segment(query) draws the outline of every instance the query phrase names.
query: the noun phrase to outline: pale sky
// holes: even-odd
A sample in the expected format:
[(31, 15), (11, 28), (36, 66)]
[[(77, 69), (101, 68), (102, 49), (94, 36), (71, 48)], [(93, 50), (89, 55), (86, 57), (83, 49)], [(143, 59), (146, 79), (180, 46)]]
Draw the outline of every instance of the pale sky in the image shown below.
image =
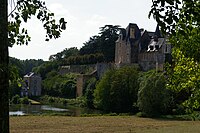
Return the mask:
[(77, 47), (79, 48), (83, 46), (83, 43), (89, 40), (89, 38), (99, 33), (99, 27), (103, 27), (103, 26), (108, 24), (115, 25), (119, 25), (125, 29), (129, 23), (136, 23), (139, 27), (149, 31), (155, 31), (156, 27), (156, 22), (153, 18), (149, 19), (148, 17), (148, 13), (151, 7), (151, 0), (45, 0), (46, 4), (50, 11), (55, 13), (56, 18), (64, 17), (67, 21), (66, 30), (61, 33), (61, 38), (54, 40), (50, 40), (49, 42), (45, 42), (45, 32), (42, 27), (42, 23), (34, 18), (24, 25), (28, 30), (28, 32), (32, 38), (32, 40), (28, 46), (21, 46), (15, 45), (9, 49), (10, 56), (20, 59), (39, 59), (48, 60), (49, 56), (57, 53), (62, 51), (63, 49), (73, 47)]

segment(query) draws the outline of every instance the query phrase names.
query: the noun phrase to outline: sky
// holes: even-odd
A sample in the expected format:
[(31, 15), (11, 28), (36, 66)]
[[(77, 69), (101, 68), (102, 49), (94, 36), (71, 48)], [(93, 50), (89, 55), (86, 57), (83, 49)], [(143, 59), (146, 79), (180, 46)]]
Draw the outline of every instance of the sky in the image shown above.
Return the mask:
[(149, 19), (148, 14), (151, 8), (151, 0), (45, 0), (47, 6), (50, 11), (54, 13), (57, 20), (63, 16), (67, 22), (66, 30), (61, 33), (61, 37), (57, 39), (53, 39), (48, 42), (45, 42), (45, 31), (42, 26), (42, 23), (34, 17), (26, 23), (23, 24), (23, 27), (27, 28), (28, 32), (31, 37), (31, 42), (27, 45), (15, 45), (11, 48), (9, 48), (9, 52), (10, 56), (23, 60), (28, 59), (39, 59), (48, 60), (50, 55), (60, 52), (66, 48), (74, 47), (81, 48), (85, 42), (89, 40), (89, 38), (100, 33), (99, 28), (109, 24), (114, 25), (119, 25), (123, 28), (127, 27), (129, 23), (136, 23), (139, 27), (149, 31), (155, 31), (156, 27), (156, 22), (153, 18)]

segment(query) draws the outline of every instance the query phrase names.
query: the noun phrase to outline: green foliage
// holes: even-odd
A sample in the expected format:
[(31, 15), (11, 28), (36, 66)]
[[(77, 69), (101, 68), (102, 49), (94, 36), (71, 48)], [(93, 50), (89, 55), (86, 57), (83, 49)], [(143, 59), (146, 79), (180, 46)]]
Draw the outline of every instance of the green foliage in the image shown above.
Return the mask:
[(44, 79), (48, 76), (47, 75), (49, 72), (57, 70), (60, 64), (56, 61), (51, 61), (53, 62), (50, 61), (48, 61), (44, 63), (39, 66), (33, 68), (33, 71), (36, 73), (41, 75), (42, 79)]
[(181, 51), (181, 53), (176, 54), (176, 52), (178, 51), (174, 50), (173, 57), (176, 58), (180, 58), (175, 56), (180, 56), (177, 54), (182, 54), (186, 57), (189, 58), (193, 58), (193, 60), (199, 62), (200, 60), (200, 27), (195, 27), (197, 28), (192, 28), (191, 30), (187, 30), (187, 35), (182, 35), (180, 31), (177, 31), (175, 35), (174, 35), (170, 38), (170, 42), (172, 43), (176, 50)]
[(170, 37), (170, 41), (173, 46), (173, 58), (174, 58), (172, 66), (168, 68), (168, 88), (174, 92), (175, 99), (178, 104), (183, 104), (186, 109), (188, 113), (192, 113), (195, 109), (199, 109), (200, 105), (200, 98), (199, 100), (200, 92), (200, 83), (199, 85), (200, 77), (200, 68), (199, 64), (200, 58), (199, 54), (200, 48), (200, 4), (199, 0), (153, 0), (153, 5), (149, 15), (153, 15), (156, 20), (161, 27), (164, 32), (172, 33)]
[(54, 18), (54, 13), (51, 13), (47, 8), (45, 4), (45, 2), (38, 0), (25, 0), (27, 1), (22, 0), (18, 0), (14, 9), (8, 16), (11, 17), (10, 21), (8, 25), (9, 45), (11, 46), (16, 43), (17, 44), (21, 44), (19, 45), (26, 44), (26, 46), (31, 39), (26, 29), (24, 28), (22, 28), (22, 22), (26, 22), (33, 16), (37, 16), (37, 19), (41, 21), (43, 24), (43, 26), (46, 31), (46, 41), (49, 41), (49, 39), (55, 38), (55, 39), (60, 37), (61, 32), (66, 29), (66, 23), (64, 19), (65, 18), (62, 18), (60, 19), (58, 25), (56, 22)]
[(49, 58), (50, 61), (57, 61), (55, 60), (59, 61), (63, 59), (65, 59), (71, 56), (75, 56), (78, 55), (79, 51), (77, 48), (78, 47), (70, 47), (72, 48), (67, 48), (60, 52), (54, 55), (51, 55)]
[(95, 99), (95, 103), (96, 107), (105, 111), (110, 111), (119, 113), (122, 112), (131, 112), (133, 108), (133, 105), (136, 104), (137, 100), (138, 82), (139, 71), (138, 70), (136, 67), (125, 67), (115, 70), (111, 70), (106, 73), (102, 78), (98, 84), (97, 83), (96, 89), (94, 93)]
[(175, 34), (176, 33), (178, 29), (182, 34), (187, 34), (187, 30), (196, 27), (198, 27), (200, 23), (200, 19), (199, 15), (200, 9), (200, 5), (199, 0), (153, 0), (152, 3), (151, 12), (150, 10), (149, 16), (149, 18), (152, 14), (155, 20), (156, 18), (157, 23), (160, 25), (163, 32), (163, 33), (167, 32)]
[(88, 54), (92, 54), (99, 53), (103, 54), (105, 63), (106, 62), (109, 62), (114, 61), (115, 51), (115, 41), (117, 40), (118, 36), (119, 26), (115, 25), (117, 26), (109, 25), (105, 25), (105, 26), (100, 28), (100, 31), (99, 35), (96, 35), (90, 38), (88, 42), (84, 43), (84, 46), (80, 49), (80, 53), (81, 55)]
[(76, 94), (76, 90), (75, 75), (71, 74), (65, 75), (59, 75), (54, 73), (56, 72), (50, 72), (52, 73), (48, 74), (48, 77), (44, 80), (42, 84), (43, 88), (43, 89), (42, 93), (46, 95), (48, 95), (56, 97), (71, 98), (75, 98)]
[(14, 65), (9, 64), (9, 98), (10, 100), (13, 96), (18, 95), (20, 95), (20, 84), (21, 86), (20, 82), (21, 80), (19, 75), (18, 68)]
[(20, 99), (20, 103), (23, 104), (29, 104), (30, 103), (28, 97), (24, 97)]
[(37, 67), (38, 66), (44, 62), (43, 60), (37, 60), (33, 59), (27, 60), (21, 60), (11, 57), (9, 59), (10, 64), (9, 62), (9, 97), (10, 99), (17, 94), (20, 95), (20, 93), (22, 77), (26, 74), (32, 71), (33, 67)]
[(79, 97), (75, 99), (69, 99), (57, 97), (47, 96), (49, 95), (45, 95), (41, 97), (40, 98), (40, 102), (44, 104), (48, 104), (59, 105), (64, 105), (64, 106), (68, 105), (80, 107), (85, 107), (85, 101), (84, 97)]
[(92, 78), (88, 80), (86, 84), (85, 94), (86, 100), (86, 106), (89, 108), (94, 108), (94, 102), (93, 104), (94, 100), (94, 94), (93, 96), (94, 92), (95, 88), (96, 90), (96, 85), (97, 81), (96, 78)]
[[(16, 67), (16, 68), (18, 72), (20, 77), (21, 77), (30, 72), (31, 72), (34, 67), (37, 67), (44, 63), (44, 61), (40, 59), (37, 60), (33, 59), (27, 60), (29, 59), (23, 60), (21, 60), (11, 57), (9, 59), (10, 66)], [(17, 74), (16, 69), (15, 71), (11, 70), (10, 73), (14, 73)]]
[(138, 93), (138, 106), (143, 115), (152, 117), (153, 116), (158, 116), (158, 115), (166, 113), (169, 105), (169, 101), (170, 97), (169, 92), (166, 88), (165, 86), (166, 84), (166, 80), (163, 74), (161, 73), (157, 73), (154, 71), (150, 71), (146, 73), (140, 78), (140, 85)]
[(10, 82), (9, 87), (9, 98), (10, 100), (13, 96), (17, 95), (20, 95), (20, 92), (21, 88), (20, 87), (19, 80), (15, 80), (15, 81)]
[(113, 73), (114, 75), (115, 70), (109, 70), (109, 72), (108, 70), (97, 85), (95, 90), (94, 93), (94, 98), (95, 96), (94, 102), (95, 106), (100, 109), (107, 111), (108, 111), (112, 110), (110, 108), (111, 104), (109, 98), (110, 100), (110, 91), (112, 79)]
[(66, 65), (77, 65), (90, 64), (94, 64), (99, 62), (103, 62), (104, 58), (103, 54), (96, 53), (96, 54), (83, 55), (71, 56), (65, 59), (64, 60), (63, 64)]
[(187, 110), (190, 114), (194, 109), (198, 109), (200, 106), (200, 65), (192, 58), (186, 57), (183, 53), (183, 52), (178, 49), (174, 49), (173, 54), (176, 61), (173, 68), (168, 70), (169, 76), (168, 81), (168, 85), (167, 87), (172, 90), (175, 94), (176, 96), (180, 95), (184, 95), (180, 98), (182, 99), (175, 99), (180, 102), (179, 103), (184, 105), (187, 109)]
[(19, 104), (20, 102), (20, 96), (18, 95), (16, 95), (12, 97), (11, 102), (13, 104)]

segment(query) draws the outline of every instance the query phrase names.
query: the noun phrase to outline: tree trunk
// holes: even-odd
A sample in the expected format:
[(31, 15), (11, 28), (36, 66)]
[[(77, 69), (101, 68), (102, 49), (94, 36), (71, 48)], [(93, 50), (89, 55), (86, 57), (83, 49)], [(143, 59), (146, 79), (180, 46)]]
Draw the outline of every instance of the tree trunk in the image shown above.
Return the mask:
[(9, 76), (8, 65), (8, 30), (7, 7), (7, 0), (0, 0), (0, 133), (9, 133), (9, 102), (8, 97), (9, 81), (8, 74)]

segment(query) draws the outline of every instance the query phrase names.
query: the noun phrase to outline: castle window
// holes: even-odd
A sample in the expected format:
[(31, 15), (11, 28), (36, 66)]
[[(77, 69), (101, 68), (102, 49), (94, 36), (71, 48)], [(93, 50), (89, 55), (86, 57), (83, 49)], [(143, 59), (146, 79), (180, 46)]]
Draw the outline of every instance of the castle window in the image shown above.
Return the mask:
[(149, 48), (151, 49), (149, 50), (153, 50), (154, 48), (155, 47), (151, 45)]
[(158, 50), (159, 49), (159, 45), (155, 45), (155, 49)]
[(135, 30), (136, 29), (132, 28), (130, 30), (130, 38), (135, 39)]

